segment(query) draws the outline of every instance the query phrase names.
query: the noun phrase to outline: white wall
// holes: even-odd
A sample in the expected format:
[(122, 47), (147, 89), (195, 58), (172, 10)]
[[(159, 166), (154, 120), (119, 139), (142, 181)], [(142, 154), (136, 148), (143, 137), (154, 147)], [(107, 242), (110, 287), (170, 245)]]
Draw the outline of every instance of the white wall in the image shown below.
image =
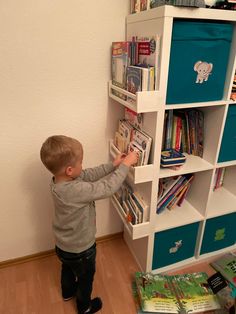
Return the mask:
[[(110, 48), (112, 40), (125, 40), (125, 18), (128, 14), (129, 0), (103, 0), (97, 1), (67, 0), (8, 0), (0, 2), (0, 122), (0, 139), (1, 151), (0, 156), (1, 172), (0, 195), (0, 261), (20, 257), (50, 249), (54, 247), (51, 225), (53, 209), (48, 187), (50, 175), (43, 167), (39, 158), (39, 152), (42, 142), (51, 134), (63, 134), (77, 138), (83, 143), (85, 152), (84, 167), (93, 166), (108, 161), (108, 139), (112, 137), (115, 128), (114, 121), (115, 115), (120, 113), (120, 107), (108, 99), (107, 83), (110, 78)], [(116, 213), (110, 209), (108, 200), (97, 202), (97, 237), (121, 231), (122, 226)]]

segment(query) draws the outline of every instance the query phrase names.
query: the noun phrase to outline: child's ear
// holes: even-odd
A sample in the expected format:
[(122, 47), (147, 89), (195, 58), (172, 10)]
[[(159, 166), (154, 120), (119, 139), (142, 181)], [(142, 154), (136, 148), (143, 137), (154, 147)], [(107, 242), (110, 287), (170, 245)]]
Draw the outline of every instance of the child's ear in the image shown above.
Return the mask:
[(73, 167), (70, 166), (66, 167), (65, 172), (67, 176), (71, 176), (72, 174), (72, 168)]

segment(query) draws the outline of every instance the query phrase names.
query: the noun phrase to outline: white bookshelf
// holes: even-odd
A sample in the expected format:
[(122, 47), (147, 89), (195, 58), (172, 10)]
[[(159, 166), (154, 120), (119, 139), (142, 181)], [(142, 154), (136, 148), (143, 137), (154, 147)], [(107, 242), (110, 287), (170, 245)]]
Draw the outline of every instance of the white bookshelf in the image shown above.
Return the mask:
[[(200, 252), (208, 222), (215, 218), (220, 219), (228, 215), (236, 214), (236, 160), (219, 163), (218, 157), (229, 105), (234, 104), (230, 99), (230, 95), (236, 64), (236, 12), (234, 11), (167, 6), (164, 6), (135, 14), (129, 15), (126, 21), (127, 30), (126, 39), (130, 40), (133, 36), (148, 36), (158, 34), (161, 39), (157, 84), (158, 91), (150, 92), (138, 92), (136, 96), (109, 83), (109, 96), (120, 104), (140, 113), (144, 113), (144, 131), (150, 134), (153, 139), (150, 164), (142, 167), (133, 167), (130, 171), (128, 178), (143, 196), (149, 205), (149, 221), (138, 225), (133, 225), (127, 222), (125, 214), (118, 201), (113, 197), (112, 202), (124, 224), (124, 238), (133, 255), (137, 262), (144, 271), (162, 272), (200, 261), (209, 256), (213, 256), (229, 250), (236, 249), (236, 244), (208, 253)], [(171, 41), (173, 23), (176, 18), (191, 19), (200, 19), (222, 21), (227, 21), (233, 23), (234, 29), (226, 76), (223, 96), (223, 100), (168, 105), (165, 103), (167, 88)], [(160, 158), (165, 110), (176, 110), (184, 108), (198, 108), (204, 112), (204, 149), (203, 158), (187, 154), (186, 163), (177, 170), (165, 168), (160, 168)], [(155, 240), (159, 235), (172, 230), (181, 233), (181, 228), (188, 226), (199, 224), (198, 232), (194, 246), (194, 255), (163, 267), (153, 268)], [(160, 179), (190, 173), (194, 173), (194, 179), (186, 199), (181, 206), (170, 210), (164, 210), (161, 214), (156, 214), (158, 184)], [(227, 167), (223, 187), (213, 191), (213, 183), (215, 170), (221, 167)], [(123, 100), (111, 93), (114, 89), (133, 99), (132, 103)], [(110, 145), (110, 151), (113, 156), (117, 153), (115, 146), (111, 140)]]

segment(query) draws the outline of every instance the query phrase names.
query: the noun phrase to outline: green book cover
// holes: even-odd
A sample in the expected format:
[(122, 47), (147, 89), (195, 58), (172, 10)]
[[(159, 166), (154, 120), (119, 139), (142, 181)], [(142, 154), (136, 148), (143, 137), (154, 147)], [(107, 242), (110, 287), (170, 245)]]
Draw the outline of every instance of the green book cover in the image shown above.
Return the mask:
[(218, 309), (220, 308), (220, 304), (210, 288), (207, 282), (208, 277), (206, 273), (201, 272), (189, 274), (171, 276), (149, 273), (137, 272), (135, 276), (140, 305), (143, 312), (162, 313), (198, 313)]

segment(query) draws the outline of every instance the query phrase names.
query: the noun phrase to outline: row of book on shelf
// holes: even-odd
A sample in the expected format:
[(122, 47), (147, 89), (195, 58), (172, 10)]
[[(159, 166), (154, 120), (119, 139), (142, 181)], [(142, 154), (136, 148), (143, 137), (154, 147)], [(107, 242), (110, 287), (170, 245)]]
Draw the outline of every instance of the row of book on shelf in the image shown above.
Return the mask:
[(128, 184), (126, 181), (119, 190), (114, 195), (116, 199), (119, 203), (121, 207), (124, 212), (127, 221), (134, 225), (145, 222), (148, 220), (148, 206), (145, 201), (142, 197), (138, 192), (133, 190)]
[[(159, 49), (160, 39), (158, 35), (154, 36), (147, 36), (143, 37), (139, 36), (134, 36), (131, 41), (112, 42), (111, 64), (112, 84), (128, 91), (134, 94), (139, 91), (151, 91), (155, 89), (156, 83)], [(112, 91), (114, 95), (130, 102), (134, 101), (129, 97), (113, 89)]]
[[(161, 214), (165, 210), (173, 210), (176, 206), (180, 207), (185, 200), (194, 178), (194, 174), (186, 174), (182, 175), (159, 179), (159, 183), (157, 200), (156, 213)], [(126, 216), (128, 221), (135, 225), (136, 224), (141, 223), (147, 221), (148, 210), (148, 206), (142, 197), (140, 196), (138, 192), (134, 192), (132, 188), (126, 183), (125, 183), (119, 191), (115, 195), (123, 210)], [(223, 185), (221, 178), (225, 168), (220, 168), (216, 170), (215, 175), (216, 180), (215, 181), (214, 190), (218, 188)]]
[[(147, 165), (149, 158), (151, 149), (152, 139), (149, 135), (142, 131), (143, 125), (143, 115), (135, 112), (125, 106), (124, 119), (119, 120), (118, 129), (115, 133), (114, 143), (118, 150), (122, 153), (128, 154), (127, 153), (134, 150), (139, 152), (139, 158), (137, 166)], [(143, 198), (138, 192), (133, 190), (131, 186), (126, 182), (125, 182), (120, 189), (116, 192), (114, 196), (119, 203), (123, 211), (127, 221), (134, 225), (145, 222), (149, 219), (148, 218), (149, 208), (146, 202)]]
[(200, 110), (197, 109), (175, 110), (172, 109), (165, 112), (164, 123), (163, 137), (162, 144), (162, 150), (172, 149), (171, 148), (181, 152), (185, 152), (196, 156), (203, 157), (204, 133), (204, 113)]
[(126, 154), (132, 151), (135, 151), (139, 153), (139, 158), (136, 166), (142, 166), (148, 164), (151, 148), (152, 142), (152, 138), (145, 132), (141, 130), (142, 122), (142, 116), (138, 116), (136, 113), (129, 109), (125, 107), (125, 118), (120, 120), (119, 119), (118, 129), (115, 133), (114, 144), (120, 152)]

